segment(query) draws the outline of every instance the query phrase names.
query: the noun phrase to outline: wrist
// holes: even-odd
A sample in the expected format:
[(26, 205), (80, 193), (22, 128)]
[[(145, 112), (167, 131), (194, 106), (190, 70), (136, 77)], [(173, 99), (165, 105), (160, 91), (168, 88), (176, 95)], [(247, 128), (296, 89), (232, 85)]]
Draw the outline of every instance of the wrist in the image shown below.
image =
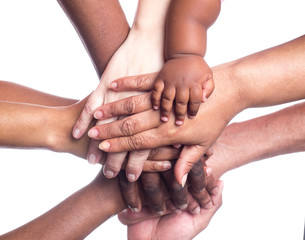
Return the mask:
[(72, 132), (73, 126), (82, 110), (87, 99), (88, 98), (76, 103), (69, 106), (54, 108), (52, 108), (50, 113), (48, 117), (49, 125), (46, 138), (48, 149), (52, 151), (70, 153), (77, 156), (82, 158), (86, 158), (87, 150), (90, 142), (88, 137), (86, 133), (80, 140), (75, 140), (72, 136)]
[(153, 0), (155, 1), (147, 0), (139, 0), (138, 5), (137, 11), (135, 17), (134, 22), (132, 26), (132, 29), (138, 31), (151, 37), (155, 37), (155, 35), (158, 35), (159, 37), (164, 36), (165, 22), (167, 11), (170, 1), (171, 0)]

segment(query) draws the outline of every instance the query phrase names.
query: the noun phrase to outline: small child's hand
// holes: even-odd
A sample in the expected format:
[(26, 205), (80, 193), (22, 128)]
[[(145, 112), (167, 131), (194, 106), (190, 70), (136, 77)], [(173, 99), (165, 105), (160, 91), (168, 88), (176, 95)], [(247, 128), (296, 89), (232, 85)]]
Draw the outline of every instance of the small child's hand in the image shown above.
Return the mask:
[(175, 115), (176, 119), (175, 121), (176, 125), (182, 125), (184, 121), (187, 111), (189, 118), (194, 118), (199, 110), (200, 104), (202, 102), (211, 94), (214, 88), (212, 77), (212, 71), (201, 56), (191, 55), (187, 55), (182, 57), (173, 59), (167, 61), (156, 79), (152, 95), (152, 105), (154, 110), (161, 108), (161, 120), (167, 122), (174, 103), (175, 105)]

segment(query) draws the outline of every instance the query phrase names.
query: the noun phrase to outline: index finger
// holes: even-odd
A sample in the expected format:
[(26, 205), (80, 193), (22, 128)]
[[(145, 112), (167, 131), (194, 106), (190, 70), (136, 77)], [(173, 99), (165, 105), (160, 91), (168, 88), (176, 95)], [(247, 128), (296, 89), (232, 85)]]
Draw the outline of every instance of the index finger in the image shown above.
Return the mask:
[(130, 115), (141, 112), (151, 109), (152, 106), (150, 101), (151, 95), (150, 93), (147, 93), (143, 94), (131, 97), (114, 102), (109, 103), (102, 106), (98, 107), (94, 113), (94, 117), (99, 120), (106, 119), (118, 116), (129, 115)]
[(155, 73), (143, 74), (144, 75), (131, 76), (120, 78), (112, 82), (109, 87), (111, 89), (114, 91), (148, 91), (152, 90), (153, 85), (156, 77), (157, 77), (158, 73), (156, 71)]

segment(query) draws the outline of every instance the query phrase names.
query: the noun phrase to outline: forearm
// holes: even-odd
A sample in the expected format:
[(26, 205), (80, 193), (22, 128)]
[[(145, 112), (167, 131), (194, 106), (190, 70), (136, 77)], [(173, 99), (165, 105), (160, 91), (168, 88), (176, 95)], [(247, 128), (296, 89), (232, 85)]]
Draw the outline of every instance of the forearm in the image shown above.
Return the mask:
[(240, 90), (241, 98), (243, 101), (244, 107), (258, 107), (274, 105), (297, 100), (304, 99), (305, 97), (305, 61), (305, 35), (289, 42), (270, 49), (265, 50), (233, 62), (229, 66), (230, 70), (228, 72), (231, 79), (240, 84), (235, 86)]
[(57, 0), (70, 19), (81, 39), (91, 58), (99, 77), (101, 76), (108, 62), (113, 54), (124, 41), (126, 38), (129, 30), (129, 26), (126, 19), (123, 11), (118, 0), (92, 0), (88, 1), (76, 0), (72, 1), (68, 0)]
[(58, 240), (83, 239), (97, 227), (111, 217), (124, 209), (125, 205), (122, 199), (117, 180), (115, 179), (111, 180), (107, 179), (100, 173), (92, 183), (74, 194), (52, 209), (36, 219), (19, 228), (0, 237), (1, 240), (7, 240), (12, 239), (16, 240), (21, 239), (37, 239), (41, 240), (45, 239), (49, 240), (54, 239)]
[(167, 60), (187, 54), (198, 55), (203, 57), (206, 51), (207, 31), (217, 18), (220, 11), (220, 0), (193, 0), (189, 1), (179, 0), (171, 1), (167, 18), (166, 28), (166, 32), (165, 55)]
[(82, 109), (86, 100), (85, 98), (83, 101), (64, 107), (52, 107), (30, 104), (4, 101), (0, 101), (0, 145), (2, 146), (16, 148), (46, 148), (54, 151), (67, 152), (85, 158), (86, 156), (89, 141), (87, 135), (78, 141), (74, 140), (71, 135), (71, 132), (73, 125)]
[(279, 155), (302, 151), (305, 151), (305, 103), (301, 103), (271, 114), (243, 122), (231, 124), (225, 129), (217, 141), (214, 147), (214, 155), (207, 162), (208, 166), (212, 166), (214, 174), (218, 177), (228, 171), (252, 162)]
[(0, 81), (0, 100), (4, 101), (17, 102), (36, 104), (48, 106), (66, 106), (74, 103), (78, 101), (77, 100), (60, 97), (53, 95), (41, 92), (18, 84), (6, 81)]

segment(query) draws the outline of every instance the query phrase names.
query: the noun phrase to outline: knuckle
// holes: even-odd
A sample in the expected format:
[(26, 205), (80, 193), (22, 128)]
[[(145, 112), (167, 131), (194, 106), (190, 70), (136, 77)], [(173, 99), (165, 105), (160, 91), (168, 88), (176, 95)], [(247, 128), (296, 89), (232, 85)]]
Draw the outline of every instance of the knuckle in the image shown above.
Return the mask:
[(155, 196), (159, 195), (160, 191), (158, 187), (156, 186), (144, 186), (143, 189), (146, 194), (151, 198), (151, 197), (155, 197)]
[(133, 134), (136, 124), (135, 120), (131, 118), (124, 118), (122, 121), (121, 128), (121, 132), (125, 135), (129, 136)]
[(93, 115), (94, 111), (95, 111), (95, 107), (91, 104), (87, 103), (84, 108), (85, 113), (89, 115)]
[(134, 98), (129, 98), (128, 100), (124, 102), (124, 108), (126, 111), (128, 115), (134, 114), (135, 112), (137, 103)]
[(153, 158), (157, 155), (157, 151), (158, 152), (156, 148), (152, 148), (154, 149), (150, 149), (149, 156), (147, 157), (151, 158)]
[(134, 135), (129, 138), (128, 139), (129, 142), (128, 142), (130, 146), (134, 149), (140, 149), (145, 145), (147, 144), (147, 139), (143, 136), (139, 134), (138, 135)]

